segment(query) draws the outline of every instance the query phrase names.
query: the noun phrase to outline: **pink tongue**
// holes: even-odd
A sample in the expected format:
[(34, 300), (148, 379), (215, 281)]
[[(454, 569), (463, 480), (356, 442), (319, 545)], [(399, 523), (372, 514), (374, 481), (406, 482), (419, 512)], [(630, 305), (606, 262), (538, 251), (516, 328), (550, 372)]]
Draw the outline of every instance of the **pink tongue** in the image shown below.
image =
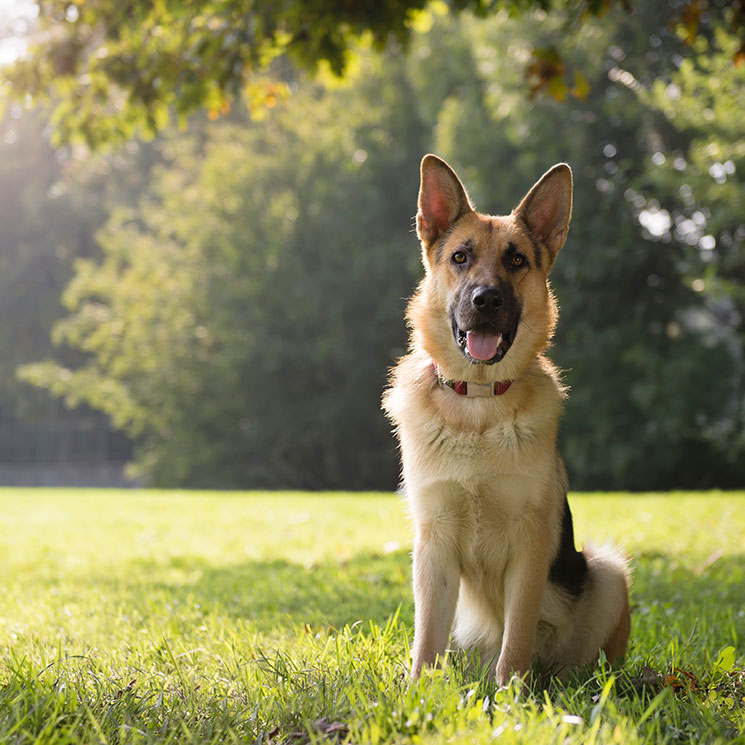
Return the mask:
[(497, 334), (490, 334), (484, 331), (467, 331), (467, 346), (468, 352), (473, 359), (484, 360), (488, 360), (496, 355), (501, 335)]

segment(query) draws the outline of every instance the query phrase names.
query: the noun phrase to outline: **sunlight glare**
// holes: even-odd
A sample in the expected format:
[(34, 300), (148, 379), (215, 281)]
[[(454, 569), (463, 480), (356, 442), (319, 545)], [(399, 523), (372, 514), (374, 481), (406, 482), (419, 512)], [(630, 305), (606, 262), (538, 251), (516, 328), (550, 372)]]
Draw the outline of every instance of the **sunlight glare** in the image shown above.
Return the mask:
[(0, 66), (11, 64), (23, 56), (29, 46), (29, 38), (39, 11), (38, 6), (33, 0), (0, 0)]

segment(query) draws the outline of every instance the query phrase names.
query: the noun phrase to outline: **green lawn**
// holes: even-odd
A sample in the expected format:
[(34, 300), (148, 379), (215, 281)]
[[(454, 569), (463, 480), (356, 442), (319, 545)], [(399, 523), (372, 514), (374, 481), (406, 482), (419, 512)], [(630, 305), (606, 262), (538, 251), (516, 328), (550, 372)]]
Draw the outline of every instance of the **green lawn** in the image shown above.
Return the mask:
[(432, 672), (413, 685), (406, 676), (413, 615), (409, 573), (410, 533), (402, 503), (394, 495), (216, 493), (0, 489), (0, 743), (127, 743), (250, 742), (295, 745), (324, 741), (357, 743), (542, 743), (745, 742), (745, 494), (573, 495), (578, 539), (617, 540), (634, 556), (632, 643), (624, 665), (614, 671), (599, 666), (562, 684), (547, 679), (522, 696), (473, 678), (454, 658), (444, 672)]

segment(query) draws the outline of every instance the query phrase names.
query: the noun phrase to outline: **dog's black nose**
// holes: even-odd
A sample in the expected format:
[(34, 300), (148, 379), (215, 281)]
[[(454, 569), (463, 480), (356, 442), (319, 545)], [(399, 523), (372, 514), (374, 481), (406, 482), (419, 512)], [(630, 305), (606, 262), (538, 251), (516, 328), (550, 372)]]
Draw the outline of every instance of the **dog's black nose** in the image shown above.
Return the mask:
[(475, 289), (472, 294), (472, 304), (477, 310), (483, 313), (489, 313), (497, 310), (503, 305), (503, 298), (502, 294), (496, 287), (490, 286), (482, 286)]

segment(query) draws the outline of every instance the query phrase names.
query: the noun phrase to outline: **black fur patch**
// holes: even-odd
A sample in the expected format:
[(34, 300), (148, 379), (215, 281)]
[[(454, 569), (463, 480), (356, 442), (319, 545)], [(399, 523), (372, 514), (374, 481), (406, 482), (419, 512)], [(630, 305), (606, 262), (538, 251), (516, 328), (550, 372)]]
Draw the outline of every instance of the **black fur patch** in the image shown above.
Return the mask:
[(530, 239), (533, 247), (533, 251), (535, 263), (538, 268), (542, 268), (542, 251), (541, 247), (539, 243), (533, 236), (529, 234)]
[(442, 259), (442, 255), (444, 247), (454, 227), (452, 224), (447, 230), (440, 234), (435, 244), (429, 250), (433, 252), (434, 256), (434, 262), (439, 263)]
[(582, 552), (575, 549), (572, 516), (566, 496), (562, 518), (562, 527), (559, 547), (550, 569), (549, 576), (550, 581), (557, 585), (576, 598), (581, 595), (586, 581), (588, 570), (586, 558)]
[(522, 224), (524, 225), (533, 249), (533, 256), (535, 263), (538, 268), (542, 268), (542, 248), (540, 243), (532, 233), (529, 228), (526, 222), (522, 219)]
[[(492, 287), (501, 293), (502, 303), (497, 308), (482, 311), (475, 307), (472, 299), (474, 291), (481, 286), (469, 281), (466, 273), (448, 313), (452, 324), (455, 342), (469, 361), (475, 364), (494, 364), (504, 358), (515, 339), (522, 314), (522, 302), (515, 292), (513, 284), (500, 278), (496, 278), (496, 284)], [(466, 344), (466, 332), (471, 330), (480, 330), (502, 334), (503, 340), (498, 352), (491, 360), (475, 360), (468, 355)]]
[[(513, 242), (509, 242), (507, 250), (503, 255), (502, 259), (504, 267), (511, 273), (514, 273), (530, 267), (530, 263), (527, 257), (519, 251), (517, 247)], [(515, 267), (511, 262), (514, 255), (519, 253), (525, 258), (524, 262), (521, 266)]]

